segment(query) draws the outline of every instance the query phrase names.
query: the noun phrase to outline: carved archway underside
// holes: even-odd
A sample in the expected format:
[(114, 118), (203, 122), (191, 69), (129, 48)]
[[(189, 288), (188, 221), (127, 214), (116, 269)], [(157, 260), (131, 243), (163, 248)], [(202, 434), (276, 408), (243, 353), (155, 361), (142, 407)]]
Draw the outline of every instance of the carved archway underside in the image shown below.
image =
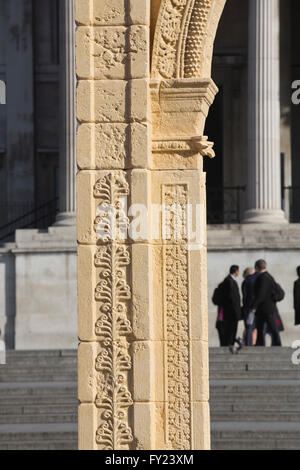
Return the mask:
[(209, 77), (211, 72), (211, 66), (212, 52), (214, 40), (218, 23), (224, 7), (225, 0), (162, 0), (161, 3), (155, 31), (152, 58), (152, 77), (164, 79), (181, 78), (196, 78)]

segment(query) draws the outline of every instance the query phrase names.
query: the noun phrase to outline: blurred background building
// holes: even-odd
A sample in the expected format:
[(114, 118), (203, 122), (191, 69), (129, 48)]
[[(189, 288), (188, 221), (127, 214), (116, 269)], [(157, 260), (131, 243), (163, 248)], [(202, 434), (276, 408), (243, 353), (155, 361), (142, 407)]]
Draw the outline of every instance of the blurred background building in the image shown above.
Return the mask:
[[(0, 0), (0, 80), (6, 81), (7, 104), (0, 107), (0, 326), (8, 348), (30, 349), (76, 348), (76, 306), (75, 168), (74, 31), (73, 0)], [(215, 143), (216, 159), (204, 161), (207, 177), (209, 269), (208, 276), (209, 295), (226, 274), (230, 265), (237, 262), (244, 269), (258, 258), (266, 258), (272, 271), (286, 291), (286, 298), (280, 306), (286, 329), (283, 342), (288, 346), (298, 333), (293, 324), (292, 285), (300, 259), (300, 107), (292, 104), (292, 82), (300, 78), (299, 46), (300, 42), (300, 4), (298, 0), (280, 0), (280, 10), (254, 11), (252, 0), (227, 0), (215, 43), (212, 75), (220, 90), (208, 118), (205, 132)], [(218, 344), (214, 328), (216, 314), (214, 306), (209, 302), (211, 345)], [(264, 57), (273, 57), (271, 68), (264, 67)]]

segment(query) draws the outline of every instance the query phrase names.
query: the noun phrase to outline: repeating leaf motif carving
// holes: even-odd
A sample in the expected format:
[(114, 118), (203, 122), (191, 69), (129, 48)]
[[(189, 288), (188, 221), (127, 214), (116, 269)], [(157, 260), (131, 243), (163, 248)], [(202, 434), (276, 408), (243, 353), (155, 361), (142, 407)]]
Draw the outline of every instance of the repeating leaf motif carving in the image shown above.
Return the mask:
[[(131, 291), (128, 281), (127, 268), (130, 264), (131, 260), (129, 248), (124, 245), (113, 242), (99, 247), (94, 260), (95, 266), (99, 271), (99, 281), (95, 289), (95, 299), (99, 305), (100, 314), (96, 322), (95, 329), (101, 348), (95, 361), (95, 369), (97, 373), (97, 393), (94, 405), (100, 410), (100, 424), (96, 433), (96, 442), (101, 450), (128, 449), (134, 439), (128, 420), (128, 410), (133, 402), (128, 386), (128, 373), (132, 367), (132, 359), (129, 352), (129, 345), (126, 338), (132, 333), (131, 323), (128, 317), (128, 303), (131, 298)], [(119, 205), (119, 197), (129, 194), (129, 186), (123, 172), (115, 172), (109, 174), (97, 182), (94, 188), (94, 197), (98, 198), (102, 204), (113, 204), (117, 211), (122, 209)]]
[(94, 223), (94, 227), (97, 234), (101, 234), (101, 240), (107, 242), (119, 238), (126, 237), (126, 232), (129, 222), (126, 213), (126, 199), (129, 193), (129, 185), (126, 179), (125, 172), (121, 171), (113, 171), (97, 181), (94, 187), (94, 197), (99, 200), (99, 205), (96, 217)]
[[(167, 435), (170, 448), (176, 450), (187, 450), (192, 448), (191, 439), (191, 408), (190, 365), (189, 322), (188, 279), (188, 254), (185, 241), (172, 238), (170, 242), (164, 248), (165, 331), (165, 338), (167, 342), (166, 362), (167, 390)], [(163, 186), (163, 199), (166, 207), (175, 205), (182, 206), (182, 212), (188, 201), (187, 194), (187, 187), (183, 185)], [(175, 230), (174, 221), (171, 217), (171, 236)]]

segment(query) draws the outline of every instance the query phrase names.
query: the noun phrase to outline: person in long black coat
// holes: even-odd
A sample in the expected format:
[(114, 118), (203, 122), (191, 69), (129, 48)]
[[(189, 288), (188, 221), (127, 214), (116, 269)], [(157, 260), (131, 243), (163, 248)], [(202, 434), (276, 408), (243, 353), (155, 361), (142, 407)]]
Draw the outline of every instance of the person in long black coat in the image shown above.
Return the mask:
[(235, 345), (238, 323), (242, 318), (241, 307), (241, 299), (238, 284), (236, 280), (239, 274), (239, 267), (235, 265), (230, 268), (230, 273), (225, 279), (222, 284), (223, 311), (224, 319), (224, 334), (226, 345), (232, 347)]
[(295, 325), (300, 325), (300, 265), (297, 269), (297, 271), (298, 279), (295, 281), (294, 286), (294, 300), (295, 320)]
[(256, 316), (257, 338), (256, 346), (265, 346), (265, 342), (264, 325), (267, 324), (267, 327), (272, 336), (272, 341), (274, 346), (281, 346), (281, 341), (274, 314), (276, 311), (276, 303), (274, 300), (274, 288), (275, 282), (272, 276), (267, 271), (267, 263), (263, 260), (256, 261), (255, 269), (259, 274), (255, 282), (254, 291), (255, 289), (255, 300), (252, 309), (256, 311)]

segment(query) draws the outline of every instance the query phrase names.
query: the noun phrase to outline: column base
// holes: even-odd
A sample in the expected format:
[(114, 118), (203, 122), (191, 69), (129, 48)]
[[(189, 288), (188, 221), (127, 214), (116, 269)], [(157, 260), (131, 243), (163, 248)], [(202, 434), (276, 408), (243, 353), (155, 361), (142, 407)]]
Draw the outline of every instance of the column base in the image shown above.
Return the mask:
[(76, 216), (75, 212), (61, 212), (57, 214), (56, 220), (54, 226), (75, 226), (76, 224)]
[(281, 210), (269, 210), (251, 209), (246, 211), (244, 215), (243, 224), (252, 224), (250, 223), (257, 224), (287, 224), (288, 222), (283, 211)]

